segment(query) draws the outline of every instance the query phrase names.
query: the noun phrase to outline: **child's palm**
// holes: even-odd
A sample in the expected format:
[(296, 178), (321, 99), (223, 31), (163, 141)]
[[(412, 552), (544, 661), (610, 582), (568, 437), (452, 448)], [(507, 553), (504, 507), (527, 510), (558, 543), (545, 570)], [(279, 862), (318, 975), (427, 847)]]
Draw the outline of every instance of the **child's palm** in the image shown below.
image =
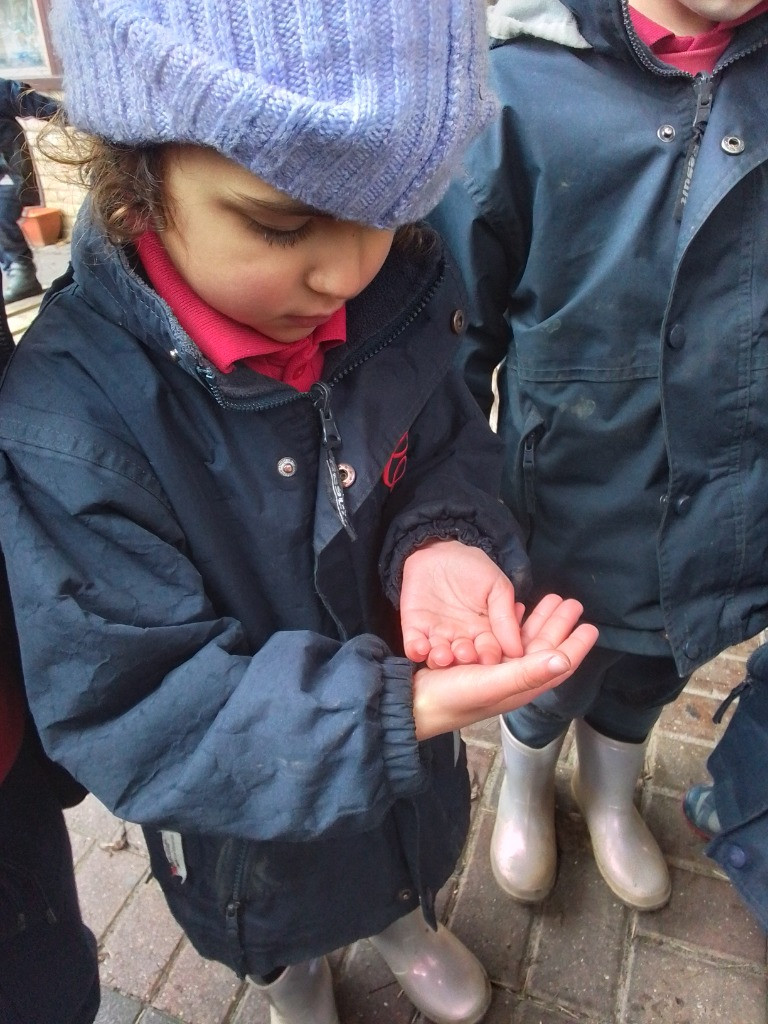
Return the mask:
[(519, 624), (524, 606), (516, 604), (513, 584), (482, 550), (453, 541), (442, 541), (419, 549), (406, 560), (401, 595), (401, 621), (405, 654), (414, 661), (425, 662), (429, 668), (441, 668), (455, 664), (497, 664), (505, 657), (519, 657), (523, 651)]

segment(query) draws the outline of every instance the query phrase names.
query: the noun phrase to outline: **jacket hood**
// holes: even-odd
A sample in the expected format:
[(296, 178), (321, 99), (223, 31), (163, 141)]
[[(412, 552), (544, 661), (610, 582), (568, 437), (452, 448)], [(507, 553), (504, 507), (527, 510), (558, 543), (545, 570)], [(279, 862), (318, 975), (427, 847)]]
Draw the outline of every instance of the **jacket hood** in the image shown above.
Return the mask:
[[(294, 394), (294, 390), (284, 383), (240, 367), (227, 374), (218, 371), (200, 351), (184, 330), (171, 309), (144, 278), (132, 246), (114, 246), (93, 218), (87, 197), (76, 220), (72, 242), (71, 275), (89, 304), (108, 319), (133, 335), (148, 348), (171, 358), (192, 376), (215, 388), (226, 401), (237, 402), (267, 399)], [(341, 372), (400, 331), (427, 302), (446, 274), (446, 259), (440, 239), (426, 223), (422, 223), (423, 244), (404, 255), (393, 247), (383, 267), (366, 289), (347, 303), (347, 343), (329, 351), (325, 361), (325, 376)], [(69, 275), (59, 280), (60, 288), (69, 284)], [(402, 304), (392, 303), (392, 295), (402, 296)]]
[(590, 48), (590, 44), (580, 33), (575, 19), (571, 11), (559, 0), (500, 0), (488, 8), (487, 17), (488, 32), (492, 39), (506, 40), (521, 36), (527, 36), (557, 43), (574, 48)]

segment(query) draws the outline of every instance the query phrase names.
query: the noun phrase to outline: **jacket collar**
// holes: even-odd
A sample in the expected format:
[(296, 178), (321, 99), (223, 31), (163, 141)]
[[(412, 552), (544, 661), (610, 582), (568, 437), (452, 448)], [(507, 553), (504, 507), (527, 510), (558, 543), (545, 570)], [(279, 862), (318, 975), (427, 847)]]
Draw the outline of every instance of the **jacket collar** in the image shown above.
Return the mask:
[[(86, 301), (109, 320), (132, 334), (149, 349), (177, 363), (209, 389), (223, 406), (266, 401), (278, 403), (291, 400), (298, 393), (287, 385), (239, 367), (229, 374), (220, 373), (203, 355), (182, 327), (166, 302), (160, 298), (140, 272), (140, 264), (132, 246), (113, 246), (91, 216), (90, 203), (86, 200), (77, 219), (72, 242), (72, 276)], [(328, 352), (323, 374), (324, 380), (343, 374), (399, 333), (427, 301), (444, 271), (443, 249), (438, 235), (422, 224), (428, 242), (413, 254), (391, 253), (382, 269), (371, 284), (347, 306), (347, 343)], [(402, 301), (392, 302), (392, 295), (401, 297)]]

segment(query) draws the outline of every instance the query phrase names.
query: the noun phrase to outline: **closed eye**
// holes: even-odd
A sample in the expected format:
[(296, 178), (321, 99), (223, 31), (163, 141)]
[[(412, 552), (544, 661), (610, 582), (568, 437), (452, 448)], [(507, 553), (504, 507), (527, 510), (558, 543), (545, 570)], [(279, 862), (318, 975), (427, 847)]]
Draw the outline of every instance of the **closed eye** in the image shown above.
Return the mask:
[(288, 247), (296, 245), (308, 235), (312, 229), (313, 219), (309, 218), (297, 228), (289, 229), (280, 229), (266, 225), (250, 217), (246, 217), (249, 228), (258, 234), (270, 245)]

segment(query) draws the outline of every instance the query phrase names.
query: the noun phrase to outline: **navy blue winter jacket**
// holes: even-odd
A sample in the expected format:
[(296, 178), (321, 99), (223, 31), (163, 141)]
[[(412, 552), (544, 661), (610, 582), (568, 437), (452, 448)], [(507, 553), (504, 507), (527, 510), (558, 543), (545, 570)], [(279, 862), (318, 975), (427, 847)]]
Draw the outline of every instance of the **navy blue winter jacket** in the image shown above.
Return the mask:
[[(500, 475), (499, 447), (454, 365), (460, 287), (437, 242), (418, 256), (393, 252), (374, 282), (348, 306), (348, 343), (327, 354), (324, 377), (341, 443), (335, 457), (355, 470), (344, 496), (356, 541), (343, 528), (329, 489), (319, 412), (309, 395), (243, 368), (221, 375), (201, 356), (164, 302), (145, 284), (130, 251), (112, 247), (87, 220), (73, 242), (73, 268), (55, 285), (12, 360), (0, 393), (0, 542), (6, 558), (29, 697), (45, 747), (116, 814), (148, 826), (153, 864), (173, 908), (202, 953), (258, 974), (378, 931), (422, 900), (427, 916), (463, 845), (468, 813), (467, 773), (462, 749), (452, 735), (417, 744), (411, 708), (411, 663), (401, 656), (394, 607), (404, 557), (429, 536), (456, 537), (483, 547), (512, 574), (525, 561), (512, 518), (494, 494)], [(173, 877), (155, 829), (182, 834), (187, 878)], [(407, 432), (406, 472), (390, 490), (381, 475)]]
[(504, 496), (527, 532), (536, 591), (554, 590), (582, 600), (587, 618), (599, 625), (601, 645), (633, 653), (674, 656), (681, 676), (768, 623), (768, 14), (740, 26), (712, 75), (691, 76), (656, 60), (631, 28), (626, 0), (547, 0), (546, 7), (502, 0), (492, 10), (494, 33), (505, 36), (491, 51), (491, 73), (503, 108), (499, 119), (472, 149), (466, 171), (432, 219), (456, 255), (471, 291), (469, 327), (461, 359), (471, 386), (486, 412), (491, 404), (491, 369), (501, 361), (499, 423), (507, 451)]

